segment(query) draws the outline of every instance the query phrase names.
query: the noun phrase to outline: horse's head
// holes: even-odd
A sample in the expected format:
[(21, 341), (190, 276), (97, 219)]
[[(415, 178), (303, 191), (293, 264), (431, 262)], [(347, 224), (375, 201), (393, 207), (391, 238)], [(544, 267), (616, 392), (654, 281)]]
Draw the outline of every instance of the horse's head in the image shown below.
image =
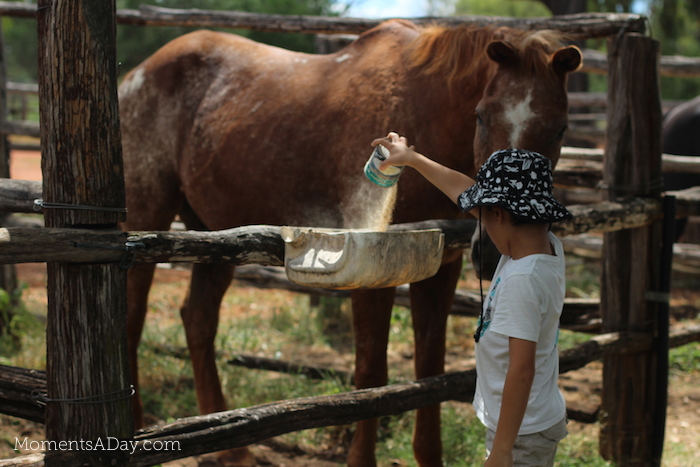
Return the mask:
[[(495, 72), (486, 86), (481, 100), (476, 109), (477, 124), (474, 142), (474, 162), (479, 168), (493, 152), (500, 149), (519, 148), (538, 152), (551, 160), (553, 167), (557, 163), (568, 122), (568, 104), (566, 90), (567, 75), (581, 67), (582, 57), (580, 50), (574, 46), (562, 47), (557, 34), (549, 31), (542, 31), (534, 33), (512, 33), (509, 39), (492, 41), (486, 48), (488, 57), (496, 64)], [(479, 241), (480, 229), (477, 229), (472, 240), (472, 259), (479, 277), (490, 278), (495, 268), (498, 256), (494, 246), (489, 242)]]
[[(424, 74), (438, 77), (417, 91), (438, 101), (443, 114), (455, 108), (464, 135), (470, 136), (474, 130), (473, 157), (459, 166), (476, 171), (494, 151), (512, 148), (524, 149), (538, 152), (557, 163), (568, 121), (567, 75), (580, 67), (583, 57), (576, 46), (564, 46), (562, 33), (554, 31), (522, 31), (506, 28), (462, 26), (450, 27), (432, 25), (423, 28), (414, 44), (411, 56), (412, 64)], [(458, 120), (455, 114), (440, 120), (441, 129)]]
[(492, 152), (500, 149), (515, 148), (537, 151), (557, 164), (568, 121), (568, 109), (566, 87), (568, 73), (578, 69), (582, 59), (580, 50), (574, 46), (563, 47), (550, 52), (551, 45), (556, 43), (551, 32), (541, 31), (527, 35), (521, 33), (518, 42), (493, 41), (486, 48), (487, 55), (497, 66), (476, 109), (477, 127), (474, 141), (475, 161), (479, 167)]

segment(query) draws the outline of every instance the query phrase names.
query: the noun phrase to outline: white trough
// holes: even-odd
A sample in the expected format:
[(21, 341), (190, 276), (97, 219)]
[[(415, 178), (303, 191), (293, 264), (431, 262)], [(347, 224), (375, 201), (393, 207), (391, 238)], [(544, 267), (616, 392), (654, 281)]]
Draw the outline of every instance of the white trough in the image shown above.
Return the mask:
[(336, 289), (373, 288), (390, 287), (422, 280), (435, 275), (441, 263), (444, 244), (444, 236), (440, 229), (401, 231), (375, 231), (355, 229), (331, 229), (286, 226), (281, 228), (281, 235), (285, 242), (285, 268), (288, 278), (299, 285)]

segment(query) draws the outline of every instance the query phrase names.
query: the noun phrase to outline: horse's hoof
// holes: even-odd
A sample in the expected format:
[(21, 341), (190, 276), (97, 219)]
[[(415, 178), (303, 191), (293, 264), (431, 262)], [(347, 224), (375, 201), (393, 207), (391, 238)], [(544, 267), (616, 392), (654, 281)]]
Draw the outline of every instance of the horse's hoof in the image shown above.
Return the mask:
[(238, 448), (220, 452), (216, 455), (218, 462), (221, 467), (254, 467), (258, 465), (256, 459), (248, 448)]

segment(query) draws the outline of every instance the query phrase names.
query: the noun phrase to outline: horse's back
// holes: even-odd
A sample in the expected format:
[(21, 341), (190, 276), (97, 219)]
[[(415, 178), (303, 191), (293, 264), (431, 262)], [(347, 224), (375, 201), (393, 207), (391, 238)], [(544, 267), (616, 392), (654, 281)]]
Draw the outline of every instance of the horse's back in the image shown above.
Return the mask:
[[(415, 35), (415, 27), (411, 23), (400, 21), (390, 21), (368, 32), (344, 49), (333, 54), (319, 55), (296, 52), (256, 42), (234, 34), (201, 30), (184, 35), (169, 42), (127, 75), (120, 88), (120, 104), (126, 108), (124, 115), (128, 121), (134, 117), (128, 113), (145, 106), (144, 102), (159, 97), (182, 97), (184, 104), (195, 105), (204, 97), (205, 93), (220, 92), (222, 97), (245, 93), (259, 94), (268, 97), (274, 92), (294, 90), (294, 94), (286, 94), (285, 98), (300, 99), (297, 94), (312, 93), (319, 94), (342, 77), (348, 77), (348, 72), (365, 73), (368, 66), (374, 69), (389, 68), (381, 62), (396, 62), (396, 47)], [(225, 105), (226, 101), (220, 101), (219, 105)], [(169, 113), (173, 109), (161, 109)]]
[(143, 136), (138, 130), (148, 128), (153, 136), (171, 134), (181, 134), (188, 131), (204, 98), (214, 83), (222, 80), (222, 76), (234, 61), (255, 54), (261, 45), (236, 35), (203, 30), (187, 34), (173, 40), (162, 47), (127, 75), (119, 88), (120, 113), (124, 132), (124, 140), (142, 143), (150, 139)]
[[(344, 193), (356, 185), (371, 139), (386, 132), (396, 114), (389, 96), (395, 95), (403, 80), (406, 45), (417, 35), (417, 28), (409, 22), (392, 21), (370, 31), (342, 51), (327, 55), (304, 54), (261, 44), (235, 35), (205, 31), (190, 33), (168, 43), (129, 74), (119, 88), (128, 196), (136, 202), (147, 192), (150, 197), (177, 198), (176, 204), (188, 203), (210, 229), (248, 223), (310, 222), (308, 213), (318, 211), (331, 218), (323, 223), (337, 225), (343, 222), (339, 209)], [(241, 200), (253, 198), (257, 201), (242, 203), (251, 209), (240, 208)], [(320, 213), (312, 221), (319, 222)]]

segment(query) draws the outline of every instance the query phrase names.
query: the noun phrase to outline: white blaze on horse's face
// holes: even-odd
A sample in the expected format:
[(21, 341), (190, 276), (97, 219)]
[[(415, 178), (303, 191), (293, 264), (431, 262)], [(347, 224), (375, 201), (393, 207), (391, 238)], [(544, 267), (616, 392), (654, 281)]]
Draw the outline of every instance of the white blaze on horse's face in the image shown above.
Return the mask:
[(528, 90), (528, 92), (523, 100), (508, 106), (505, 110), (504, 115), (505, 121), (511, 125), (511, 131), (509, 139), (511, 149), (512, 148), (519, 148), (518, 144), (522, 135), (525, 131), (529, 123), (535, 115), (531, 106), (532, 100), (532, 92)]

